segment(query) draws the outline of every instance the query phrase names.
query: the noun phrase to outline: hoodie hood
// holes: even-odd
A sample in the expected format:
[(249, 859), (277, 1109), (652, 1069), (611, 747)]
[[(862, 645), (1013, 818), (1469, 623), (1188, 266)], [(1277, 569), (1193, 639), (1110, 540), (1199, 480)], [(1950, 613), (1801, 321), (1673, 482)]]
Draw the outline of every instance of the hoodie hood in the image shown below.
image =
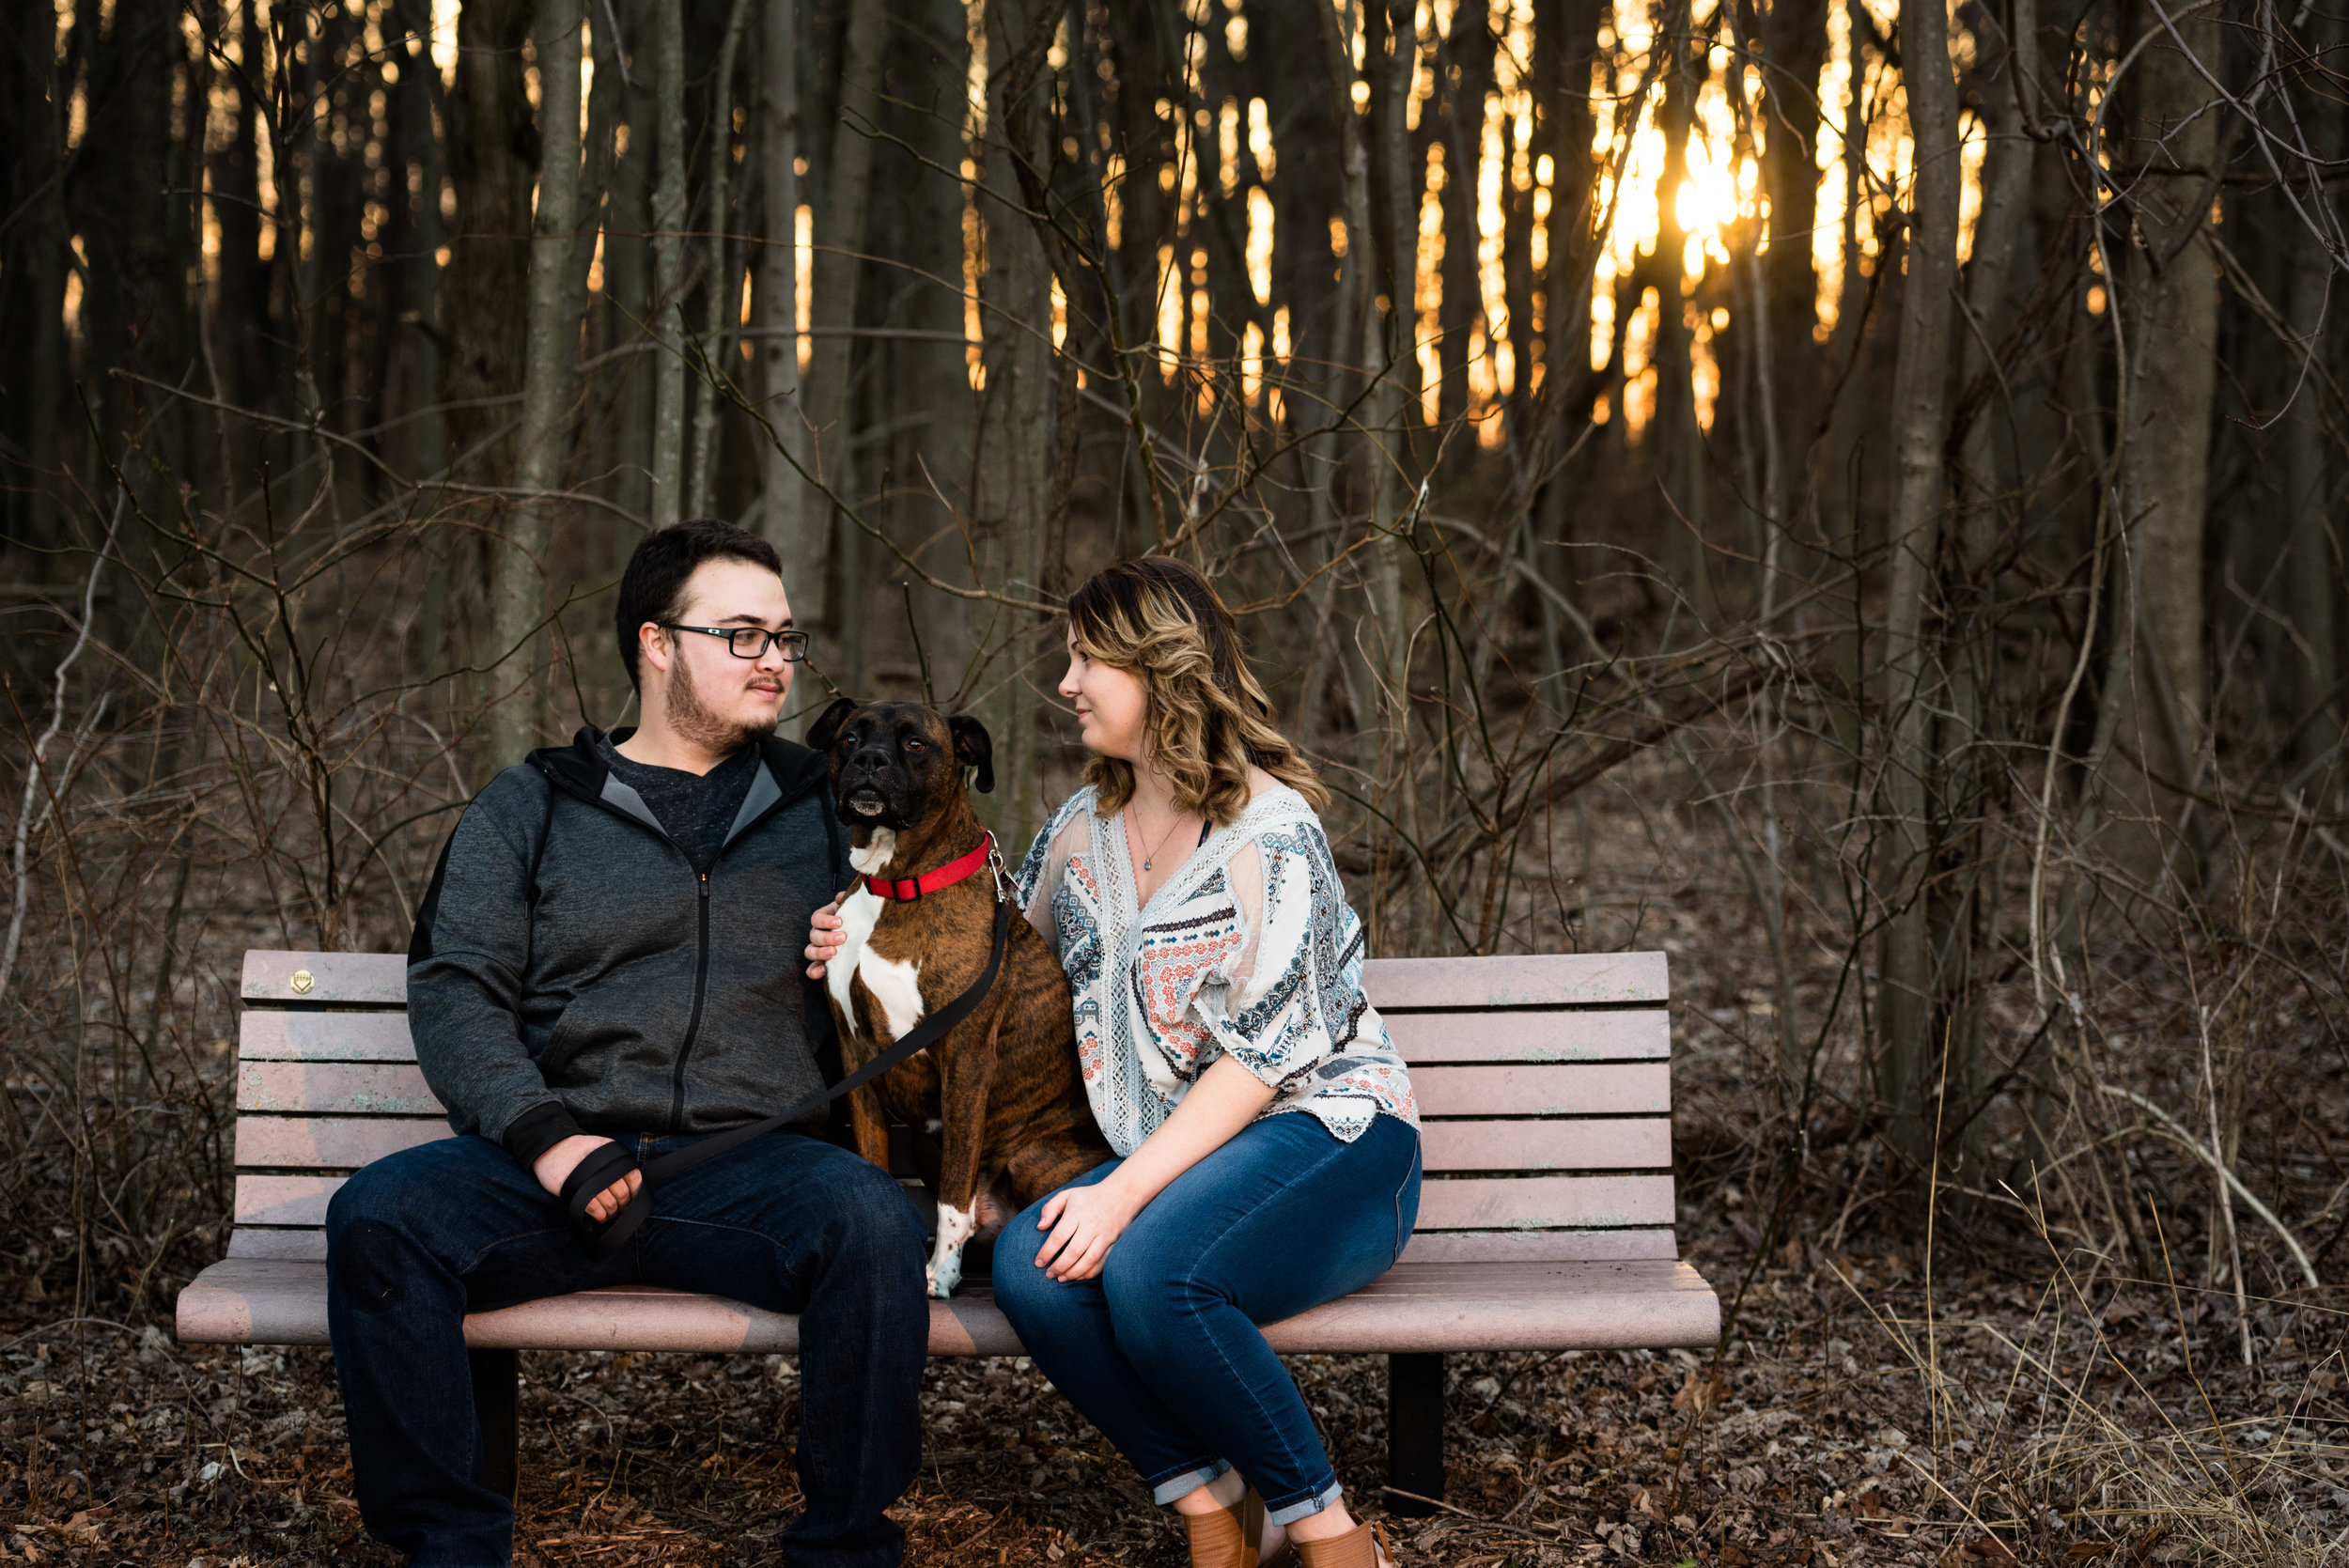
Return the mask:
[[(659, 821), (636, 790), (614, 775), (602, 753), (602, 742), (620, 744), (636, 733), (634, 726), (605, 732), (583, 725), (568, 746), (537, 749), (527, 754), (526, 765), (543, 773), (559, 791), (636, 821), (665, 837)], [(728, 844), (773, 810), (790, 805), (827, 782), (827, 765), (821, 753), (773, 734), (755, 740), (762, 764), (727, 834)]]

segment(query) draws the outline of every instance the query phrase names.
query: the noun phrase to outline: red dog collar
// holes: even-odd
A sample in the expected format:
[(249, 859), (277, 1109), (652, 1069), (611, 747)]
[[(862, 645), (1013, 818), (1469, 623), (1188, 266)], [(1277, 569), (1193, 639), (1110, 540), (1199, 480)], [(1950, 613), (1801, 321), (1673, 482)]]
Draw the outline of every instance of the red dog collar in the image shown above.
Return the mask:
[(868, 875), (863, 878), (866, 890), (878, 897), (901, 901), (911, 901), (952, 885), (974, 874), (986, 864), (994, 845), (991, 833), (984, 831), (979, 845), (965, 855), (910, 879), (889, 879)]

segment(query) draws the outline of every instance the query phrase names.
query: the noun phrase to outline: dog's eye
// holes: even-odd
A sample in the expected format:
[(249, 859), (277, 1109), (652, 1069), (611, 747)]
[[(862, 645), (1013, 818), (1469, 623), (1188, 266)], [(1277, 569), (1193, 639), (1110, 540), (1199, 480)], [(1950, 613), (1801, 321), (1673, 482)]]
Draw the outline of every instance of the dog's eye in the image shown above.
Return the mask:
[(909, 752), (919, 753), (926, 750), (926, 743), (918, 737), (909, 737), (904, 744)]

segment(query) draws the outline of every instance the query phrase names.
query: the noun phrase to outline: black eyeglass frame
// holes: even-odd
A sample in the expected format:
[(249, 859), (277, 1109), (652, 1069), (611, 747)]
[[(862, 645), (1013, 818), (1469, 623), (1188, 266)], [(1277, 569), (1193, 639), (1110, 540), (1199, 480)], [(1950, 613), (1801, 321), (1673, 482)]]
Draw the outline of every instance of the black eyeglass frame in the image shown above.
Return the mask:
[[(764, 657), (770, 648), (781, 644), (786, 663), (801, 662), (810, 649), (811, 634), (797, 629), (787, 629), (779, 632), (757, 627), (726, 628), (690, 626), (669, 623), (652, 623), (663, 629), (674, 631), (689, 631), (725, 638), (729, 643), (729, 652), (736, 658), (754, 660)], [(738, 640), (747, 635), (761, 639), (753, 650), (745, 653)]]

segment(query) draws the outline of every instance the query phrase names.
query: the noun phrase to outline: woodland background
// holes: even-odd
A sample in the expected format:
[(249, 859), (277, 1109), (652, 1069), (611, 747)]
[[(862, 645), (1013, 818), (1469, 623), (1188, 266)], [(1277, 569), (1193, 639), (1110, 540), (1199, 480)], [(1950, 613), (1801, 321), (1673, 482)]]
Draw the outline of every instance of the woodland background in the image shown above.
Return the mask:
[[(1378, 955), (1663, 947), (1673, 954), (1684, 1237), (1734, 1307), (1722, 1346), (1699, 1363), (1455, 1357), (1455, 1514), (1411, 1544), (1418, 1560), (2321, 1560), (2349, 1540), (2339, 1355), (2349, 1228), (2343, 512), (2348, 12), (2258, 0), (6, 0), (0, 116), (0, 759), (8, 894), (0, 969), (0, 1545), (35, 1560), (329, 1554), (351, 1535), (331, 1381), (318, 1357), (179, 1351), (150, 1330), (226, 1234), (235, 973), (245, 946), (397, 949), (453, 813), (527, 746), (629, 717), (608, 627), (614, 578), (643, 530), (715, 514), (772, 537), (814, 649), (790, 728), (834, 693), (921, 697), (984, 716), (999, 747), (993, 826), (1020, 844), (1075, 779), (1073, 731), (1056, 704), (1059, 596), (1098, 564), (1152, 550), (1199, 562), (1237, 609), (1283, 717), (1332, 783), (1339, 861)], [(547, 1493), (524, 1520), (544, 1561), (761, 1560), (789, 1485), (667, 1404), (732, 1373), (673, 1358), (579, 1368), (547, 1358), (539, 1401), (587, 1378), (602, 1425), (525, 1460), (601, 1485), (565, 1538)], [(912, 1506), (924, 1552), (1167, 1554), (1171, 1539), (1050, 1393), (982, 1366), (934, 1372), (934, 1430), (972, 1429)], [(1382, 1418), (1366, 1363), (1308, 1368), (1371, 1496)], [(752, 1368), (735, 1428), (783, 1443), (791, 1372)]]

